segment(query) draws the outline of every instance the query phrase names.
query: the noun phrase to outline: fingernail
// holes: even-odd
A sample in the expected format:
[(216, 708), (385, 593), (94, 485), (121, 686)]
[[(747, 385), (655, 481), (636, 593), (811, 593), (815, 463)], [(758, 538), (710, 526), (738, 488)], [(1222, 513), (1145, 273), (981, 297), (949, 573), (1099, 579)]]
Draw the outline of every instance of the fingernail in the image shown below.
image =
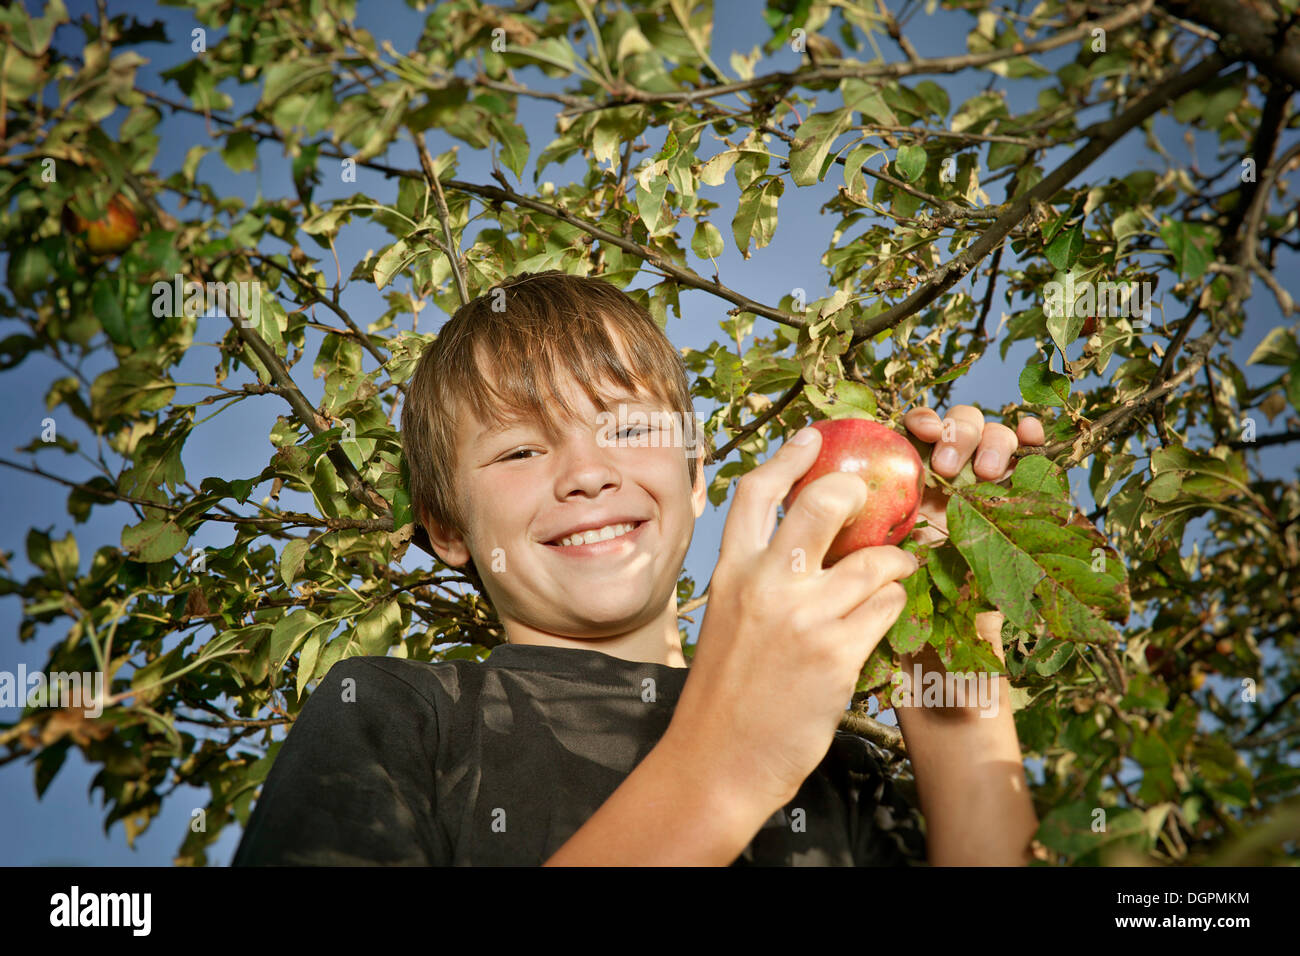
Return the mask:
[(936, 453), (933, 460), (933, 465), (937, 468), (948, 470), (955, 468), (958, 456), (956, 449), (951, 446), (945, 446)]
[(987, 450), (980, 453), (977, 459), (976, 464), (977, 469), (986, 474), (992, 473), (997, 467), (997, 453), (991, 450)]
[(795, 445), (806, 445), (816, 440), (817, 434), (817, 430), (810, 425), (799, 430), (791, 439), (791, 443)]

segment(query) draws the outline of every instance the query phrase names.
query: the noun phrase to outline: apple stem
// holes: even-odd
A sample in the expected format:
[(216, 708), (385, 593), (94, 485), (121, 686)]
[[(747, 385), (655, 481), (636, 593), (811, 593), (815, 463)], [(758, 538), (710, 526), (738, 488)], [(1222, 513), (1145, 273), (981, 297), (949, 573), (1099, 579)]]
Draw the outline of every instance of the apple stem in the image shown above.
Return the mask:
[(955, 493), (957, 490), (954, 485), (931, 469), (930, 472), (930, 476), (932, 477), (951, 493)]

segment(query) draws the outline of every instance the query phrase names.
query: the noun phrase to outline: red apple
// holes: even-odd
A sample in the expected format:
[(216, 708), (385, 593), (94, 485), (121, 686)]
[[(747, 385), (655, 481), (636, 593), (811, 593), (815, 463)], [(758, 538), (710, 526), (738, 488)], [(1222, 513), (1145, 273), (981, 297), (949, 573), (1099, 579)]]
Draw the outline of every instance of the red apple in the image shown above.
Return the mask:
[(63, 224), (66, 229), (82, 238), (90, 252), (98, 257), (119, 254), (127, 249), (139, 235), (140, 227), (134, 209), (124, 196), (117, 194), (110, 200), (105, 218), (89, 221), (77, 213), (68, 204), (63, 211)]
[(821, 476), (836, 471), (855, 472), (867, 483), (868, 495), (864, 508), (833, 540), (823, 562), (828, 567), (853, 551), (869, 546), (896, 545), (904, 541), (916, 522), (924, 484), (924, 467), (920, 457), (906, 437), (884, 425), (858, 417), (814, 422), (813, 426), (822, 433), (822, 443), (818, 457), (806, 474), (793, 486), (783, 503), (786, 514), (804, 487)]
[(1078, 335), (1079, 338), (1090, 336), (1095, 333), (1097, 326), (1097, 320), (1095, 316), (1086, 317)]

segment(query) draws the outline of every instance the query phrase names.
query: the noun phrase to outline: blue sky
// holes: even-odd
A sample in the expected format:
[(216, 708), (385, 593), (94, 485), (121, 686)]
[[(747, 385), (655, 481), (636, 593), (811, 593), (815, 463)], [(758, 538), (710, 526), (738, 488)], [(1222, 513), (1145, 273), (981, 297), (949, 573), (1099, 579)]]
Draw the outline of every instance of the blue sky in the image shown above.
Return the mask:
[[(21, 760), (0, 769), (0, 864), (169, 865), (189, 825), (190, 812), (206, 803), (205, 793), (184, 787), (164, 803), (163, 812), (130, 850), (120, 824), (105, 836), (99, 799), (88, 796), (93, 773), (74, 749), (42, 801), (36, 800), (31, 767)], [(836, 191), (837, 173), (822, 184), (784, 193), (775, 240), (745, 261), (733, 250), (728, 227), (737, 202), (734, 184), (704, 190), (723, 207), (713, 217), (729, 246), (718, 261), (722, 282), (760, 301), (775, 303), (797, 286), (811, 299), (830, 293), (820, 261), (835, 219), (824, 218), (819, 208)], [(23, 544), (28, 528), (39, 527), (58, 539), (72, 530), (79, 545), (83, 574), (96, 548), (117, 543), (130, 511), (99, 506), (85, 525), (77, 525), (66, 512), (66, 489), (43, 478), (5, 469), (6, 493), (0, 501), (1, 547), (12, 554), (13, 575), (21, 580), (32, 573)], [(239, 403), (200, 427), (184, 452), (187, 477), (196, 484), (207, 474), (240, 479), (260, 472), (271, 452), (270, 440), (260, 440), (287, 409), (276, 397)], [(47, 386), (67, 369), (38, 353), (0, 379), (0, 399), (10, 411), (1, 425), (7, 458), (40, 432)], [(1020, 401), (1016, 378), (1035, 348), (1021, 341), (1000, 361), (995, 348), (954, 387), (951, 403), (976, 402), (989, 409)], [(203, 160), (199, 173), (222, 196), (293, 195), (288, 162), (275, 144), (263, 144), (255, 171), (233, 175), (215, 152)], [(183, 98), (156, 78), (160, 71), (190, 58), (189, 32), (198, 25), (187, 10), (131, 4), (131, 13), (141, 20), (162, 19), (170, 41), (136, 48), (150, 61), (138, 82)], [(712, 59), (725, 67), (731, 50), (747, 52), (769, 36), (758, 1), (717, 3)], [(66, 619), (56, 628), (38, 628), (36, 641), (18, 643), (19, 600), (0, 600), (0, 669), (43, 668), (51, 645), (65, 635)], [(670, 314), (667, 331), (675, 345), (702, 348), (727, 336), (718, 328), (728, 306), (705, 293), (682, 291), (682, 318)], [(973, 19), (961, 12), (914, 18), (907, 33), (922, 56), (962, 54)], [(1100, 183), (1140, 168), (1160, 169), (1162, 160), (1145, 146), (1141, 131), (1130, 133), (1074, 182)], [(419, 32), (424, 16), (397, 3), (361, 3), (359, 25), (405, 49)], [(155, 168), (167, 173), (178, 167), (190, 145), (211, 142), (202, 118), (180, 115), (165, 119)], [(685, 568), (702, 590), (712, 571), (726, 514), (726, 505), (708, 509), (697, 525)], [(172, 378), (180, 382), (211, 381), (224, 320), (210, 319)], [(1257, 285), (1245, 331), (1232, 352), (1238, 365), (1282, 318), (1272, 297)], [(390, 201), (396, 194), (396, 183), (361, 167), (355, 184), (342, 184), (328, 169), (316, 201), (361, 192)], [(345, 269), (390, 239), (379, 227), (363, 223), (343, 229), (338, 250)], [(524, 100), (519, 111), (534, 157), (554, 137), (553, 112), (546, 103)], [(373, 286), (353, 282), (343, 303), (363, 325), (384, 308)], [(1276, 446), (1258, 454), (1266, 475), (1293, 477), (1299, 460), (1294, 446)], [(34, 458), (37, 465), (69, 479), (86, 480), (93, 473), (84, 461), (48, 453)], [(988, 75), (969, 73), (935, 79), (948, 90), (954, 108), (987, 83)], [(1041, 80), (999, 80), (1014, 114), (1031, 107)], [(458, 179), (489, 183), (487, 157), (461, 144)], [(1187, 154), (1181, 128), (1163, 116), (1156, 123), (1163, 145), (1177, 158)], [(58, 424), (93, 457), (96, 439), (66, 413), (55, 413)], [(228, 863), (240, 835), (232, 825), (209, 853), (214, 864)], [(419, 166), (410, 142), (398, 142), (382, 160), (408, 169)], [(1218, 167), (1216, 138), (1198, 132), (1196, 146), (1203, 168)], [(758, 71), (796, 68), (800, 57), (786, 48), (758, 64)], [(1070, 473), (1076, 499), (1087, 512), (1092, 509), (1085, 467)], [(193, 544), (220, 547), (233, 539), (228, 525), (207, 530)], [(562, 182), (584, 167), (581, 159), (545, 169), (544, 179)], [(314, 402), (320, 399), (321, 381), (307, 378), (305, 362), (294, 369), (296, 381)], [(64, 26), (55, 40), (65, 52), (80, 52), (80, 30)], [(1074, 58), (1076, 48), (1068, 47), (1037, 59), (1051, 70)], [(98, 355), (84, 367), (90, 379), (111, 364), (111, 356)], [(1295, 271), (1295, 254), (1283, 251), (1277, 274), (1284, 279)], [(444, 318), (432, 306), (423, 313), (422, 332), (441, 324)], [(255, 88), (230, 88), (239, 108), (257, 97)], [(999, 290), (990, 319), (990, 331), (1009, 308)], [(435, 156), (454, 142), (436, 131), (427, 140)], [(283, 505), (311, 510), (311, 501), (286, 492)], [(196, 401), (208, 390), (182, 387), (176, 401)], [(404, 566), (429, 567), (428, 557), (412, 549)], [(1049, 170), (1069, 156), (1059, 149), (1045, 160)], [(709, 276), (713, 267), (689, 254), (692, 267)], [(321, 333), (309, 331), (307, 354), (314, 356)], [(1266, 379), (1257, 366), (1245, 370), (1251, 385)], [(1189, 548), (1204, 523), (1193, 523), (1185, 539)], [(989, 188), (993, 202), (1002, 200), (1002, 180)], [(530, 190), (534, 166), (530, 161), (521, 181)], [(74, 20), (92, 5), (71, 3)], [(767, 335), (772, 325), (760, 319), (754, 331)], [(528, 82), (547, 83), (530, 71), (519, 74)], [(892, 43), (883, 41), (887, 57), (899, 56)], [(983, 296), (985, 278), (974, 282), (975, 295)], [(1298, 134), (1291, 130), (1278, 149), (1285, 149)], [(1281, 419), (1271, 427), (1261, 421), (1260, 432), (1281, 429)], [(0, 719), (14, 720), (18, 711), (8, 708)], [(971, 290), (969, 278), (955, 288)], [(1094, 110), (1081, 125), (1102, 115)], [(242, 369), (235, 381), (252, 378)], [(209, 32), (210, 46), (222, 34)], [(703, 418), (712, 409), (696, 405)], [(1171, 300), (1170, 318), (1180, 313)]]

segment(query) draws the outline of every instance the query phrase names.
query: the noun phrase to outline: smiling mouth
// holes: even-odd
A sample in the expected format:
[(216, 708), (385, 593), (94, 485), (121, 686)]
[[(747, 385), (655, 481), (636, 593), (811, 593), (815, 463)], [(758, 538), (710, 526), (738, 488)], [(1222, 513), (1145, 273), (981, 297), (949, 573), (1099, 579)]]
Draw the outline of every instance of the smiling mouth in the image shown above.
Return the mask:
[(559, 548), (564, 547), (574, 547), (614, 540), (631, 533), (644, 524), (644, 520), (641, 521), (611, 524), (601, 528), (578, 533), (548, 542), (547, 546)]

